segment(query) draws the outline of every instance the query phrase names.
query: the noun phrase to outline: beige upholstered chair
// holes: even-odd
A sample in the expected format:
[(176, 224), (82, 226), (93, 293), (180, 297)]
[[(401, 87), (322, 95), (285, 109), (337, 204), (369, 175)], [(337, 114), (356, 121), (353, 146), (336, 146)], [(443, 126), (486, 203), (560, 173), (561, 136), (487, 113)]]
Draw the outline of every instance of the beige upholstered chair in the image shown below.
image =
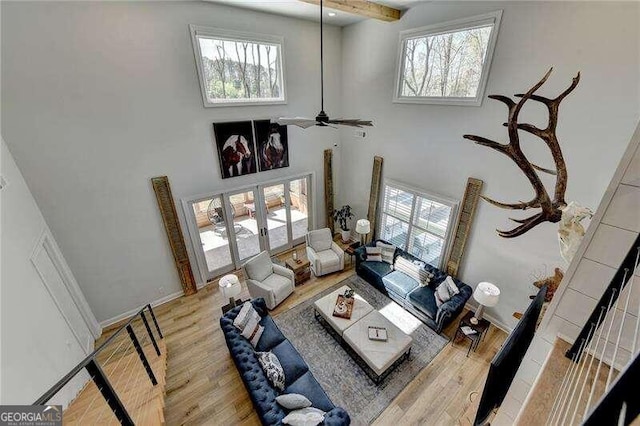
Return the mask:
[(306, 235), (306, 246), (307, 256), (311, 264), (311, 269), (316, 276), (325, 275), (334, 272), (340, 271), (344, 269), (344, 251), (334, 242), (329, 228), (322, 229), (311, 231)]
[(243, 266), (244, 272), (249, 293), (253, 299), (263, 297), (269, 310), (273, 309), (291, 294), (294, 292), (294, 272), (291, 270), (279, 265), (273, 264), (267, 251), (264, 251), (249, 260)]

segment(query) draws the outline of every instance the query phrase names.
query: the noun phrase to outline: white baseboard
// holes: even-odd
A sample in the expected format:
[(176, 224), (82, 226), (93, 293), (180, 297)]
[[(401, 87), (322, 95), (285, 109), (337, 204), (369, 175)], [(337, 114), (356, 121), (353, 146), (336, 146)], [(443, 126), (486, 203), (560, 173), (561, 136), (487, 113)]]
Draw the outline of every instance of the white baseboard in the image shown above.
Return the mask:
[[(135, 314), (143, 308), (147, 304), (145, 304), (138, 307), (106, 320), (100, 322), (100, 325), (103, 329), (111, 325), (128, 318)], [(178, 298), (184, 295), (184, 291), (178, 291), (151, 302), (151, 306), (154, 307), (161, 305), (170, 301)]]

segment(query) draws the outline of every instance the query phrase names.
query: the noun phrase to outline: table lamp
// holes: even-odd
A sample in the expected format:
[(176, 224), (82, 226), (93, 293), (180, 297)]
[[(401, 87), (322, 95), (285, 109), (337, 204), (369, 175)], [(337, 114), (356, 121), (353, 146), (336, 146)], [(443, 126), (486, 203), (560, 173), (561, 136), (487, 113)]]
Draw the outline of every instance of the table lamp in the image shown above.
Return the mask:
[(356, 223), (356, 230), (355, 228), (356, 233), (360, 234), (361, 236), (361, 244), (365, 245), (364, 244), (365, 235), (367, 235), (371, 230), (370, 224), (369, 220), (365, 219), (359, 219)]
[(237, 276), (233, 274), (229, 274), (220, 278), (219, 283), (219, 287), (222, 293), (223, 299), (228, 299), (232, 308), (236, 305), (235, 297), (240, 295), (241, 291), (241, 287), (240, 282)]
[(478, 322), (483, 316), (484, 307), (491, 307), (496, 306), (499, 300), (500, 293), (500, 289), (492, 283), (486, 282), (480, 282), (476, 287), (473, 294), (474, 299), (478, 302), (478, 306), (474, 315), (470, 320), (472, 324), (478, 324)]

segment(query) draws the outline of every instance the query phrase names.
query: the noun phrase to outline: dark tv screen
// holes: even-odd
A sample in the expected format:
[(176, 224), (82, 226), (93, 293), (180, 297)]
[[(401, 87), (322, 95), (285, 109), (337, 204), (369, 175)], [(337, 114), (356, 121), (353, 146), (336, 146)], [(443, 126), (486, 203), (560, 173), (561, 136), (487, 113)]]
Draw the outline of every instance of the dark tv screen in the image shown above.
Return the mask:
[(502, 347), (495, 356), (490, 365), (489, 371), (474, 423), (476, 425), (484, 425), (496, 406), (500, 406), (510, 386), (534, 336), (538, 319), (548, 287), (543, 285), (533, 300), (514, 329), (507, 338)]

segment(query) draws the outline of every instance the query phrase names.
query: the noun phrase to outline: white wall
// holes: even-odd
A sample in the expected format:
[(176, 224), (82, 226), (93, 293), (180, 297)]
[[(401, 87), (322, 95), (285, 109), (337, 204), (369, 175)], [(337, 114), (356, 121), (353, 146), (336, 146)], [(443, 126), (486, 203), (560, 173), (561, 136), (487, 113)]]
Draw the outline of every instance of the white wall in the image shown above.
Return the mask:
[[(2, 132), (29, 184), (98, 320), (106, 321), (143, 304), (182, 292), (149, 179), (158, 175), (168, 175), (175, 199), (315, 170), (317, 178), (315, 210), (318, 225), (322, 225), (322, 151), (339, 140), (338, 132), (330, 129), (289, 130), (290, 168), (222, 181), (213, 141), (212, 122), (296, 115), (315, 116), (319, 108), (319, 32), (315, 23), (201, 2), (2, 2)], [(282, 106), (203, 108), (189, 33), (188, 24), (195, 24), (284, 36), (288, 103)], [(328, 27), (325, 33), (325, 88), (326, 112), (338, 117), (341, 103), (340, 28)]]
[[(392, 104), (399, 31), (497, 10), (504, 10), (486, 93), (512, 95), (526, 90), (539, 80), (551, 65), (555, 71), (540, 93), (553, 97), (569, 85), (577, 71), (583, 72), (579, 86), (561, 105), (558, 134), (567, 163), (569, 176), (567, 198), (596, 209), (633, 131), (640, 112), (640, 62), (639, 5), (634, 3), (550, 2), (436, 2), (416, 6), (408, 11), (398, 23), (390, 24), (368, 20), (343, 29), (343, 115), (373, 119), (376, 125), (364, 140), (355, 138), (352, 131), (343, 131), (342, 182), (350, 182), (342, 187), (341, 201), (352, 203), (360, 216), (366, 214), (372, 156), (384, 156), (383, 176), (453, 198), (462, 198), (467, 177), (471, 176), (485, 180), (484, 194), (499, 200), (510, 201), (527, 200), (534, 191), (510, 159), (464, 139), (461, 135), (469, 133), (504, 141), (507, 137), (501, 125), (506, 119), (506, 108), (499, 102), (487, 100), (479, 107)], [(509, 229), (508, 216), (525, 217), (522, 213), (505, 211), (481, 202), (462, 264), (461, 278), (472, 286), (484, 280), (496, 283), (502, 290), (500, 304), (487, 313), (508, 328), (515, 323), (511, 313), (524, 310), (535, 289), (531, 284), (535, 271), (552, 273), (554, 266), (566, 267), (559, 255), (555, 224), (544, 224), (515, 239), (504, 239), (496, 235), (495, 228)], [(550, 156), (538, 140), (527, 138), (525, 149), (538, 164), (552, 164)], [(521, 116), (543, 125), (545, 116), (541, 108), (527, 107)]]
[[(549, 307), (530, 347), (526, 354), (493, 424), (498, 425), (512, 425), (521, 411), (558, 337), (573, 344), (585, 324), (640, 233), (640, 141), (640, 123), (635, 132), (626, 150), (595, 214), (591, 226), (582, 243)], [(621, 294), (615, 322), (600, 343), (598, 338), (598, 356), (606, 343), (603, 361), (621, 370), (630, 360), (640, 297), (640, 285), (627, 285)], [(629, 296), (629, 311), (626, 316), (615, 361), (613, 355), (627, 296)], [(608, 330), (611, 318), (607, 317), (602, 327)], [(635, 272), (640, 276), (640, 271)]]
[[(3, 140), (0, 153), (1, 165), (0, 173), (8, 185), (0, 193), (1, 228), (0, 315), (1, 353), (0, 376), (0, 404), (30, 404), (93, 350), (93, 339), (98, 334), (97, 323), (89, 311), (89, 324), (83, 323), (83, 312), (69, 300), (69, 295), (64, 293), (65, 288), (57, 287), (50, 279), (56, 277), (53, 269), (40, 275), (31, 259), (37, 251), (43, 235), (49, 228)], [(65, 388), (55, 401), (63, 404), (69, 401), (82, 383), (81, 378)], [(60, 264), (55, 267), (67, 268), (62, 258)], [(53, 250), (58, 251), (55, 242), (51, 240)], [(75, 297), (83, 298), (81, 293), (76, 293)], [(74, 283), (64, 283), (73, 287)]]

